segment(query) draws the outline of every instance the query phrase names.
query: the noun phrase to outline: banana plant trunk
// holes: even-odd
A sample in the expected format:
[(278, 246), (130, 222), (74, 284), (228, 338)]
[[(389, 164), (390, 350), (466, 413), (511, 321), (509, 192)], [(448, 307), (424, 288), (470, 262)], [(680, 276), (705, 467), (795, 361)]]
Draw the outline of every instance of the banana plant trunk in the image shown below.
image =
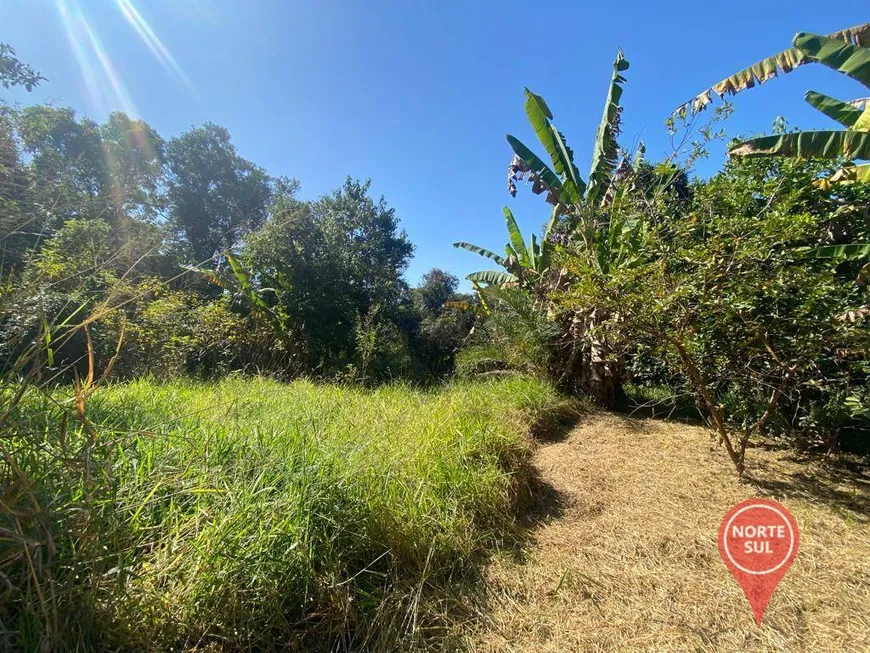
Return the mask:
[(625, 399), (623, 384), (627, 377), (624, 358), (614, 351), (613, 345), (596, 333), (596, 327), (609, 317), (596, 308), (591, 310), (575, 312), (570, 320), (567, 331), (568, 351), (559, 383), (564, 390), (588, 397), (598, 405), (607, 408), (613, 408), (623, 404)]

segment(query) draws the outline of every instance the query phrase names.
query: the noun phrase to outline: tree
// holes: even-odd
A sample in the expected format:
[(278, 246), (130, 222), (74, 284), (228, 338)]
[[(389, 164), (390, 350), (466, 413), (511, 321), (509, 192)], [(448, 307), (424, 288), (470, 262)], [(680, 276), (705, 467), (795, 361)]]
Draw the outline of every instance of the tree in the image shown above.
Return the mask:
[(811, 182), (828, 168), (821, 163), (784, 159), (734, 160), (707, 182), (695, 182), (689, 205), (673, 216), (673, 206), (650, 204), (641, 193), (624, 198), (624, 211), (649, 224), (642, 257), (636, 266), (615, 268), (604, 276), (580, 254), (564, 250), (559, 262), (569, 270), (571, 285), (552, 294), (553, 302), (564, 309), (593, 306), (608, 318), (598, 324), (596, 333), (631, 363), (637, 384), (646, 376), (696, 396), (699, 411), (709, 420), (739, 474), (744, 472), (748, 442), (769, 433), (833, 433), (828, 442), (836, 442), (836, 431), (845, 422), (845, 400), (866, 385), (866, 327), (861, 316), (845, 319), (859, 308), (863, 291), (854, 284), (843, 284), (841, 274), (832, 267), (803, 256), (800, 248), (811, 247), (835, 228), (849, 235), (864, 236), (867, 228), (861, 215), (837, 213), (841, 197)]
[(404, 327), (412, 333), (414, 354), (422, 367), (423, 376), (428, 379), (440, 377), (452, 370), (456, 354), (466, 339), (475, 321), (474, 296), (458, 292), (458, 278), (438, 268), (434, 268), (423, 275), (419, 285), (411, 290), (414, 317), (413, 324)]
[(132, 120), (122, 112), (112, 112), (106, 122), (99, 127), (113, 207), (118, 215), (132, 216), (150, 221), (154, 219), (163, 207), (160, 193), (164, 172), (165, 143), (155, 130), (142, 120)]
[[(714, 93), (723, 98), (727, 95), (734, 95), (777, 76), (790, 73), (797, 67), (812, 63), (821, 63), (870, 87), (870, 22), (824, 36), (803, 32), (796, 34), (793, 40), (793, 47), (766, 58), (726, 78), (679, 107), (674, 113), (684, 115), (690, 110), (696, 112), (705, 108), (711, 101)], [(870, 158), (870, 110), (864, 99), (848, 102), (839, 101), (824, 94), (810, 90), (805, 97), (808, 103), (845, 127), (845, 131), (796, 132), (752, 139), (733, 146), (728, 154), (740, 156), (796, 156), (830, 158)], [(866, 170), (858, 173), (863, 176), (870, 174)]]
[(192, 129), (169, 141), (166, 147), (168, 226), (178, 250), (191, 262), (200, 263), (210, 260), (218, 253), (238, 245), (246, 235), (265, 222), (272, 196), (271, 180), (264, 170), (239, 155), (231, 142), (229, 132), (224, 128), (208, 122), (204, 127)]
[(0, 43), (0, 83), (4, 88), (8, 89), (14, 86), (22, 86), (29, 92), (41, 82), (46, 79), (42, 76), (29, 65), (21, 62), (17, 57), (14, 49), (6, 43)]
[(462, 248), (490, 259), (504, 268), (506, 272), (484, 271), (470, 273), (466, 278), (476, 284), (489, 284), (500, 285), (517, 283), (532, 290), (549, 270), (554, 243), (553, 238), (553, 230), (558, 218), (558, 208), (554, 208), (551, 218), (545, 228), (539, 245), (536, 235), (532, 232), (528, 246), (524, 241), (513, 214), (507, 206), (503, 208), (510, 240), (505, 246), (506, 258), (488, 250), (466, 242), (454, 242), (453, 247)]
[[(4, 105), (0, 110), (0, 240), (0, 275), (5, 276), (20, 265), (24, 253), (32, 243), (33, 239), (28, 226), (32, 219), (28, 204), (29, 177), (21, 159), (18, 145), (15, 139), (13, 119), (15, 112)], [(0, 84), (7, 89), (16, 86), (23, 86), (29, 92), (45, 79), (30, 66), (20, 61), (12, 47), (0, 42)]]
[[(508, 191), (515, 196), (518, 181), (528, 179), (535, 194), (546, 194), (546, 201), (555, 208), (542, 243), (550, 249), (554, 238), (571, 242), (601, 274), (606, 275), (613, 269), (636, 264), (645, 229), (643, 222), (622, 219), (615, 203), (619, 179), (632, 168), (624, 155), (619, 166), (620, 150), (616, 139), (620, 132), (623, 73), (629, 66), (620, 49), (613, 65), (613, 72), (607, 92), (602, 119), (597, 130), (588, 182), (582, 179), (564, 135), (551, 122), (553, 115), (543, 98), (525, 88), (525, 111), (537, 137), (550, 159), (552, 168), (518, 139), (508, 133), (507, 139), (515, 154), (508, 169)], [(570, 314), (551, 315), (562, 324), (563, 342), (569, 343), (569, 352), (560, 351), (560, 358), (566, 361), (558, 380), (562, 385), (588, 394), (601, 404), (612, 405), (621, 398), (622, 366), (611, 355), (609, 345), (594, 335), (598, 322), (606, 318), (595, 306), (581, 307), (574, 305)], [(518, 279), (524, 268), (523, 259), (528, 263), (549, 263), (550, 251), (539, 261), (532, 242), (531, 252), (511, 224), (512, 217), (506, 212), (513, 250), (517, 253), (517, 263), (511, 271)], [(511, 281), (500, 273), (491, 273), (494, 282)], [(492, 258), (493, 253), (476, 247), (473, 251)], [(565, 281), (556, 276), (550, 283), (557, 285)], [(510, 250), (507, 259), (499, 261), (503, 266), (511, 260)]]
[(258, 231), (250, 235), (242, 251), (241, 262), (259, 288), (265, 302), (280, 308), (294, 339), (304, 350), (310, 369), (336, 370), (352, 362), (357, 351), (356, 331), (362, 325), (375, 330), (372, 319), (393, 323), (398, 319), (399, 300), (408, 289), (401, 276), (413, 251), (405, 233), (400, 230), (395, 213), (382, 198), (376, 202), (368, 195), (369, 182), (362, 183), (348, 179), (339, 190), (312, 203), (302, 203), (286, 197), (275, 205), (276, 211)]
[[(825, 36), (802, 32), (795, 35), (792, 48), (782, 51), (728, 77), (677, 109), (675, 113), (685, 114), (689, 108), (697, 112), (712, 101), (712, 92), (724, 97), (727, 93), (733, 95), (779, 75), (779, 71), (786, 75), (799, 66), (811, 63), (820, 63), (854, 79), (870, 88), (870, 22)], [(773, 156), (814, 157), (826, 159), (870, 159), (870, 103), (867, 98), (844, 102), (811, 90), (804, 96), (808, 103), (843, 126), (846, 130), (801, 131), (754, 138), (734, 145), (729, 150), (729, 156)], [(822, 258), (865, 260), (870, 256), (870, 243), (852, 243), (812, 249), (809, 254)], [(849, 164), (832, 175), (826, 183), (870, 183), (870, 164), (858, 165)], [(870, 263), (862, 270), (862, 275), (870, 274)]]

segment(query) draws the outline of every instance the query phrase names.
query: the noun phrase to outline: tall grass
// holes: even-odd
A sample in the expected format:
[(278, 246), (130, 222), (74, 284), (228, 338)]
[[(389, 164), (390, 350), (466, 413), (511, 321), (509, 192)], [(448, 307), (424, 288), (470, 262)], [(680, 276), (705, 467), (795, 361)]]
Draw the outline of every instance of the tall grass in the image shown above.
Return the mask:
[(530, 427), (563, 407), (552, 387), (523, 377), (453, 385), (432, 393), (395, 385), (371, 391), (299, 381), (287, 385), (263, 379), (230, 378), (216, 383), (139, 381), (100, 389), (90, 400), (87, 413), (97, 432), (58, 417), (49, 397), (35, 394), (20, 404), (12, 421), (12, 440), (28, 437), (32, 445), (15, 458), (39, 499), (40, 516), (3, 514), (19, 523), (6, 529), (31, 541), (0, 540), (0, 546), (28, 553), (15, 558), (19, 574), (0, 614), (8, 641), (24, 647), (132, 648), (153, 649), (206, 647), (224, 649), (410, 647), (437, 623), (431, 588), (443, 588), (474, 570), (477, 557), (512, 534), (516, 476), (528, 461)]

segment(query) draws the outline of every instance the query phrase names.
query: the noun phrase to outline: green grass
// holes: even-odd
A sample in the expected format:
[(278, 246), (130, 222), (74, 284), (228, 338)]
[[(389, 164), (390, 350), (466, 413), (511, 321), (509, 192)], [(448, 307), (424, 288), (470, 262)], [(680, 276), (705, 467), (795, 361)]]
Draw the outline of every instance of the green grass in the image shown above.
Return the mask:
[[(47, 640), (54, 647), (159, 649), (205, 647), (223, 649), (409, 647), (438, 623), (439, 593), (474, 572), (482, 556), (513, 533), (517, 479), (530, 457), (530, 428), (564, 409), (563, 402), (548, 384), (524, 378), (457, 384), (429, 393), (397, 385), (369, 391), (297, 381), (288, 385), (262, 379), (230, 378), (214, 384), (181, 381), (164, 384), (142, 381), (100, 389), (88, 404), (88, 416), (98, 427), (90, 434), (76, 422), (62, 423), (48, 399), (33, 397), (20, 409), (15, 425), (31, 445), (17, 450), (18, 463), (34, 485), (9, 493), (2, 525), (33, 542), (27, 551), (13, 538), (0, 540), (0, 567), (15, 585), (0, 622), (24, 648)], [(40, 519), (10, 520), (11, 513), (35, 502), (40, 505)]]

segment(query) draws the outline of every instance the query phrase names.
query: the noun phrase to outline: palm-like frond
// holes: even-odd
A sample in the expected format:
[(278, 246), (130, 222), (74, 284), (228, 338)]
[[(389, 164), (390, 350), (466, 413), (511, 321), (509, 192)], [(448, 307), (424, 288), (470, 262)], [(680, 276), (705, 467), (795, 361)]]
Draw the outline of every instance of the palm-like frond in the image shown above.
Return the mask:
[(870, 132), (852, 131), (808, 131), (755, 138), (744, 142), (729, 150), (729, 156), (780, 156), (826, 158), (870, 159)]
[(862, 115), (862, 111), (854, 106), (850, 103), (837, 100), (826, 95), (815, 91), (808, 91), (805, 96), (806, 101), (815, 108), (847, 128), (852, 127)]
[(597, 131), (587, 191), (587, 202), (591, 205), (596, 206), (600, 203), (609, 184), (617, 163), (618, 155), (618, 147), (616, 139), (619, 133), (619, 123), (621, 108), (619, 104), (623, 90), (622, 85), (626, 80), (620, 73), (629, 68), (629, 63), (624, 57), (622, 50), (619, 50), (613, 65), (613, 72), (605, 103), (603, 115)]
[(530, 267), (530, 258), (529, 253), (515, 219), (509, 208), (505, 206), (503, 210), (511, 246), (520, 265), (526, 267)]
[(466, 242), (461, 241), (453, 243), (453, 246), (457, 248), (461, 248), (491, 259), (501, 266), (506, 266), (506, 259), (491, 251)]
[(870, 46), (870, 23), (864, 33), (858, 38), (851, 42), (846, 40), (802, 32), (797, 34), (793, 41), (793, 45), (809, 57), (870, 87), (870, 48), (861, 46)]
[(506, 272), (494, 271), (479, 271), (467, 275), (466, 279), (470, 281), (474, 284), (486, 283), (492, 285), (504, 285), (502, 284), (517, 282), (518, 278), (514, 275)]
[(849, 244), (831, 245), (823, 246), (807, 250), (806, 255), (811, 258), (824, 259), (857, 260), (864, 260), (870, 258), (870, 243), (851, 243)]
[[(810, 55), (797, 47), (791, 47), (759, 61), (725, 78), (675, 109), (673, 115), (685, 115), (689, 109), (694, 112), (702, 110), (712, 101), (713, 93), (723, 99), (726, 95), (733, 95), (762, 83), (781, 74), (786, 74), (798, 67), (814, 61)], [(853, 45), (866, 46), (870, 45), (870, 23), (865, 23), (830, 34), (829, 38)]]
[(565, 143), (562, 135), (550, 122), (553, 116), (543, 98), (535, 94), (526, 87), (525, 92), (525, 109), (530, 122), (534, 129), (539, 140), (544, 147), (551, 159), (555, 173), (559, 175), (562, 187), (566, 196), (563, 201), (574, 203), (579, 202), (585, 189), (585, 184), (580, 178), (579, 172), (573, 161), (573, 153)]

